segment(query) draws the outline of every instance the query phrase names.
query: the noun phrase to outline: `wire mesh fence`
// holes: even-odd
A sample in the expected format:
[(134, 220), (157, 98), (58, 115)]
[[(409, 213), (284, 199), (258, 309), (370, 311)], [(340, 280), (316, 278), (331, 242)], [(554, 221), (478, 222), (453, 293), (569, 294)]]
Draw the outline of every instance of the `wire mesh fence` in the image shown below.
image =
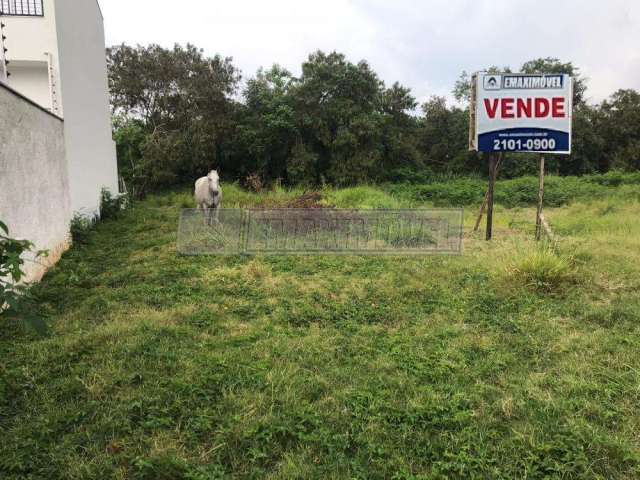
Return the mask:
[(462, 251), (463, 211), (458, 209), (408, 210), (351, 210), (329, 209), (220, 209), (216, 215), (206, 214), (199, 210), (187, 209), (181, 212), (178, 236), (178, 252), (185, 255), (286, 254), (309, 255), (317, 254), (410, 255), (458, 254)]

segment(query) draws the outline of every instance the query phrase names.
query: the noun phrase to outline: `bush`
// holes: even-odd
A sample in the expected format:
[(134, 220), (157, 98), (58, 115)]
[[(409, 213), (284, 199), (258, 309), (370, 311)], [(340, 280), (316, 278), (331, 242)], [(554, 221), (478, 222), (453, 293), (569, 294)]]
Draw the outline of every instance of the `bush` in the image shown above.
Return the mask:
[(388, 172), (387, 176), (387, 180), (394, 183), (423, 184), (431, 183), (435, 175), (430, 169), (417, 170), (405, 167), (406, 168), (395, 169)]
[(91, 217), (77, 213), (73, 217), (70, 223), (70, 232), (73, 243), (77, 245), (87, 243), (90, 236), (91, 232), (98, 221), (104, 221), (119, 218), (123, 211), (129, 203), (129, 197), (123, 194), (113, 195), (108, 189), (104, 188), (101, 190), (100, 207), (100, 216), (95, 216)]
[[(595, 175), (580, 177), (564, 177), (548, 175), (545, 181), (545, 206), (550, 207), (559, 207), (576, 200), (587, 200), (610, 197), (614, 188), (626, 185), (634, 186), (640, 184), (640, 173), (610, 172), (604, 175)], [(439, 178), (423, 184), (402, 184), (388, 185), (387, 190), (398, 197), (422, 202), (427, 201), (437, 206), (456, 206), (477, 205), (483, 201), (487, 187), (487, 179), (468, 177), (466, 178), (453, 178), (445, 182)], [(538, 177), (526, 176), (513, 179), (499, 180), (495, 188), (495, 202), (507, 208), (535, 206), (538, 198)]]
[(635, 185), (640, 184), (640, 172), (626, 173), (618, 170), (614, 170), (601, 175), (591, 175), (583, 177), (589, 182), (604, 186), (610, 186), (614, 187), (622, 185)]
[(34, 244), (27, 240), (20, 240), (9, 237), (8, 227), (0, 220), (0, 314), (18, 317), (37, 331), (43, 334), (46, 330), (46, 326), (39, 317), (27, 313), (26, 308), (30, 301), (28, 286), (23, 283), (25, 273), (23, 269), (25, 261), (23, 257), (27, 253), (32, 252), (36, 258), (48, 255), (46, 251), (34, 251)]
[(100, 209), (100, 216), (101, 220), (106, 220), (118, 218), (128, 203), (128, 199), (126, 195), (123, 194), (113, 195), (108, 189), (104, 188), (101, 190)]
[(21, 296), (24, 291), (24, 286), (19, 285), (24, 276), (23, 267), (24, 263), (23, 254), (33, 250), (33, 243), (26, 240), (20, 240), (9, 237), (8, 227), (4, 223), (0, 221), (0, 312), (16, 308)]
[(73, 243), (77, 245), (87, 243), (90, 233), (98, 219), (95, 217), (89, 217), (76, 213), (73, 217), (70, 223), (70, 232)]
[(243, 186), (248, 190), (255, 193), (260, 193), (263, 189), (263, 183), (262, 179), (258, 173), (254, 173), (249, 175), (245, 178), (243, 182)]
[(422, 201), (431, 201), (437, 206), (453, 205), (456, 206), (474, 204), (482, 202), (486, 189), (486, 182), (479, 179), (467, 178), (460, 178), (446, 183), (442, 182), (423, 185), (415, 186), (413, 190), (415, 199)]
[(543, 247), (532, 252), (524, 254), (513, 261), (507, 268), (507, 275), (511, 284), (519, 285), (537, 291), (550, 293), (559, 291), (563, 288), (577, 282), (577, 274), (574, 267), (573, 259), (556, 254), (551, 248)]
[(328, 190), (324, 192), (324, 196), (325, 200), (328, 205), (334, 205), (338, 208), (352, 208), (375, 209), (393, 209), (402, 208), (402, 204), (397, 199), (386, 193), (376, 188), (368, 186), (359, 186), (337, 190)]

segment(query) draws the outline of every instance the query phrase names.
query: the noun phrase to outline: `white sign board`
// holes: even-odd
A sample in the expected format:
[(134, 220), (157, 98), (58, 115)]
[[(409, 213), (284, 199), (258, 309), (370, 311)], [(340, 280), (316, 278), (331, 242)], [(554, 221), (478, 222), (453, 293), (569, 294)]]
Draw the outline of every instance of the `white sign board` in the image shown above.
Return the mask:
[(475, 100), (472, 122), (471, 149), (482, 152), (526, 152), (567, 154), (571, 153), (572, 101), (572, 78), (564, 74), (541, 74), (537, 75), (519, 74), (491, 74), (481, 73), (476, 75), (473, 96)]

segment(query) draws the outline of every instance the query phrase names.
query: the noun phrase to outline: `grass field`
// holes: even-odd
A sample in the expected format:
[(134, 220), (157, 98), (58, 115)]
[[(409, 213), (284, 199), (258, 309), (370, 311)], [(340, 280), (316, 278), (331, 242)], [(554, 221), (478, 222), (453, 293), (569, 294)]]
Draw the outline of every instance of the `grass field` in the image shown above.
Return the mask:
[[(557, 252), (532, 240), (536, 179), (499, 182), (496, 241), (488, 243), (468, 232), (462, 257), (182, 257), (175, 254), (178, 209), (192, 206), (188, 192), (153, 196), (125, 212), (121, 219), (100, 223), (33, 289), (52, 331), (42, 338), (19, 324), (0, 321), (0, 479), (216, 479), (220, 478), (315, 479), (573, 478), (635, 479), (640, 473), (640, 175), (586, 179), (550, 179), (548, 219), (561, 239)], [(324, 202), (341, 207), (395, 208), (431, 205), (467, 205), (466, 224), (471, 227), (484, 182), (463, 180), (446, 184), (354, 188), (323, 191)], [(284, 205), (302, 192), (280, 190), (259, 195), (226, 187), (225, 207)]]

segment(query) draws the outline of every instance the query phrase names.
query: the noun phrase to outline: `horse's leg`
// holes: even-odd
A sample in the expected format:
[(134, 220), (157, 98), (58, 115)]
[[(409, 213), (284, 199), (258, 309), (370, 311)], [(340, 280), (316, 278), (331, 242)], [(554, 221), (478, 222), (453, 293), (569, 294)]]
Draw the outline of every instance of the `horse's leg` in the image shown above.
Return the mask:
[(215, 223), (220, 223), (219, 220), (220, 205), (219, 203), (214, 206), (215, 214), (214, 219), (215, 217)]
[(206, 226), (208, 224), (207, 217), (207, 209), (205, 205), (199, 205), (198, 208), (198, 210), (202, 210), (202, 214), (203, 224)]

